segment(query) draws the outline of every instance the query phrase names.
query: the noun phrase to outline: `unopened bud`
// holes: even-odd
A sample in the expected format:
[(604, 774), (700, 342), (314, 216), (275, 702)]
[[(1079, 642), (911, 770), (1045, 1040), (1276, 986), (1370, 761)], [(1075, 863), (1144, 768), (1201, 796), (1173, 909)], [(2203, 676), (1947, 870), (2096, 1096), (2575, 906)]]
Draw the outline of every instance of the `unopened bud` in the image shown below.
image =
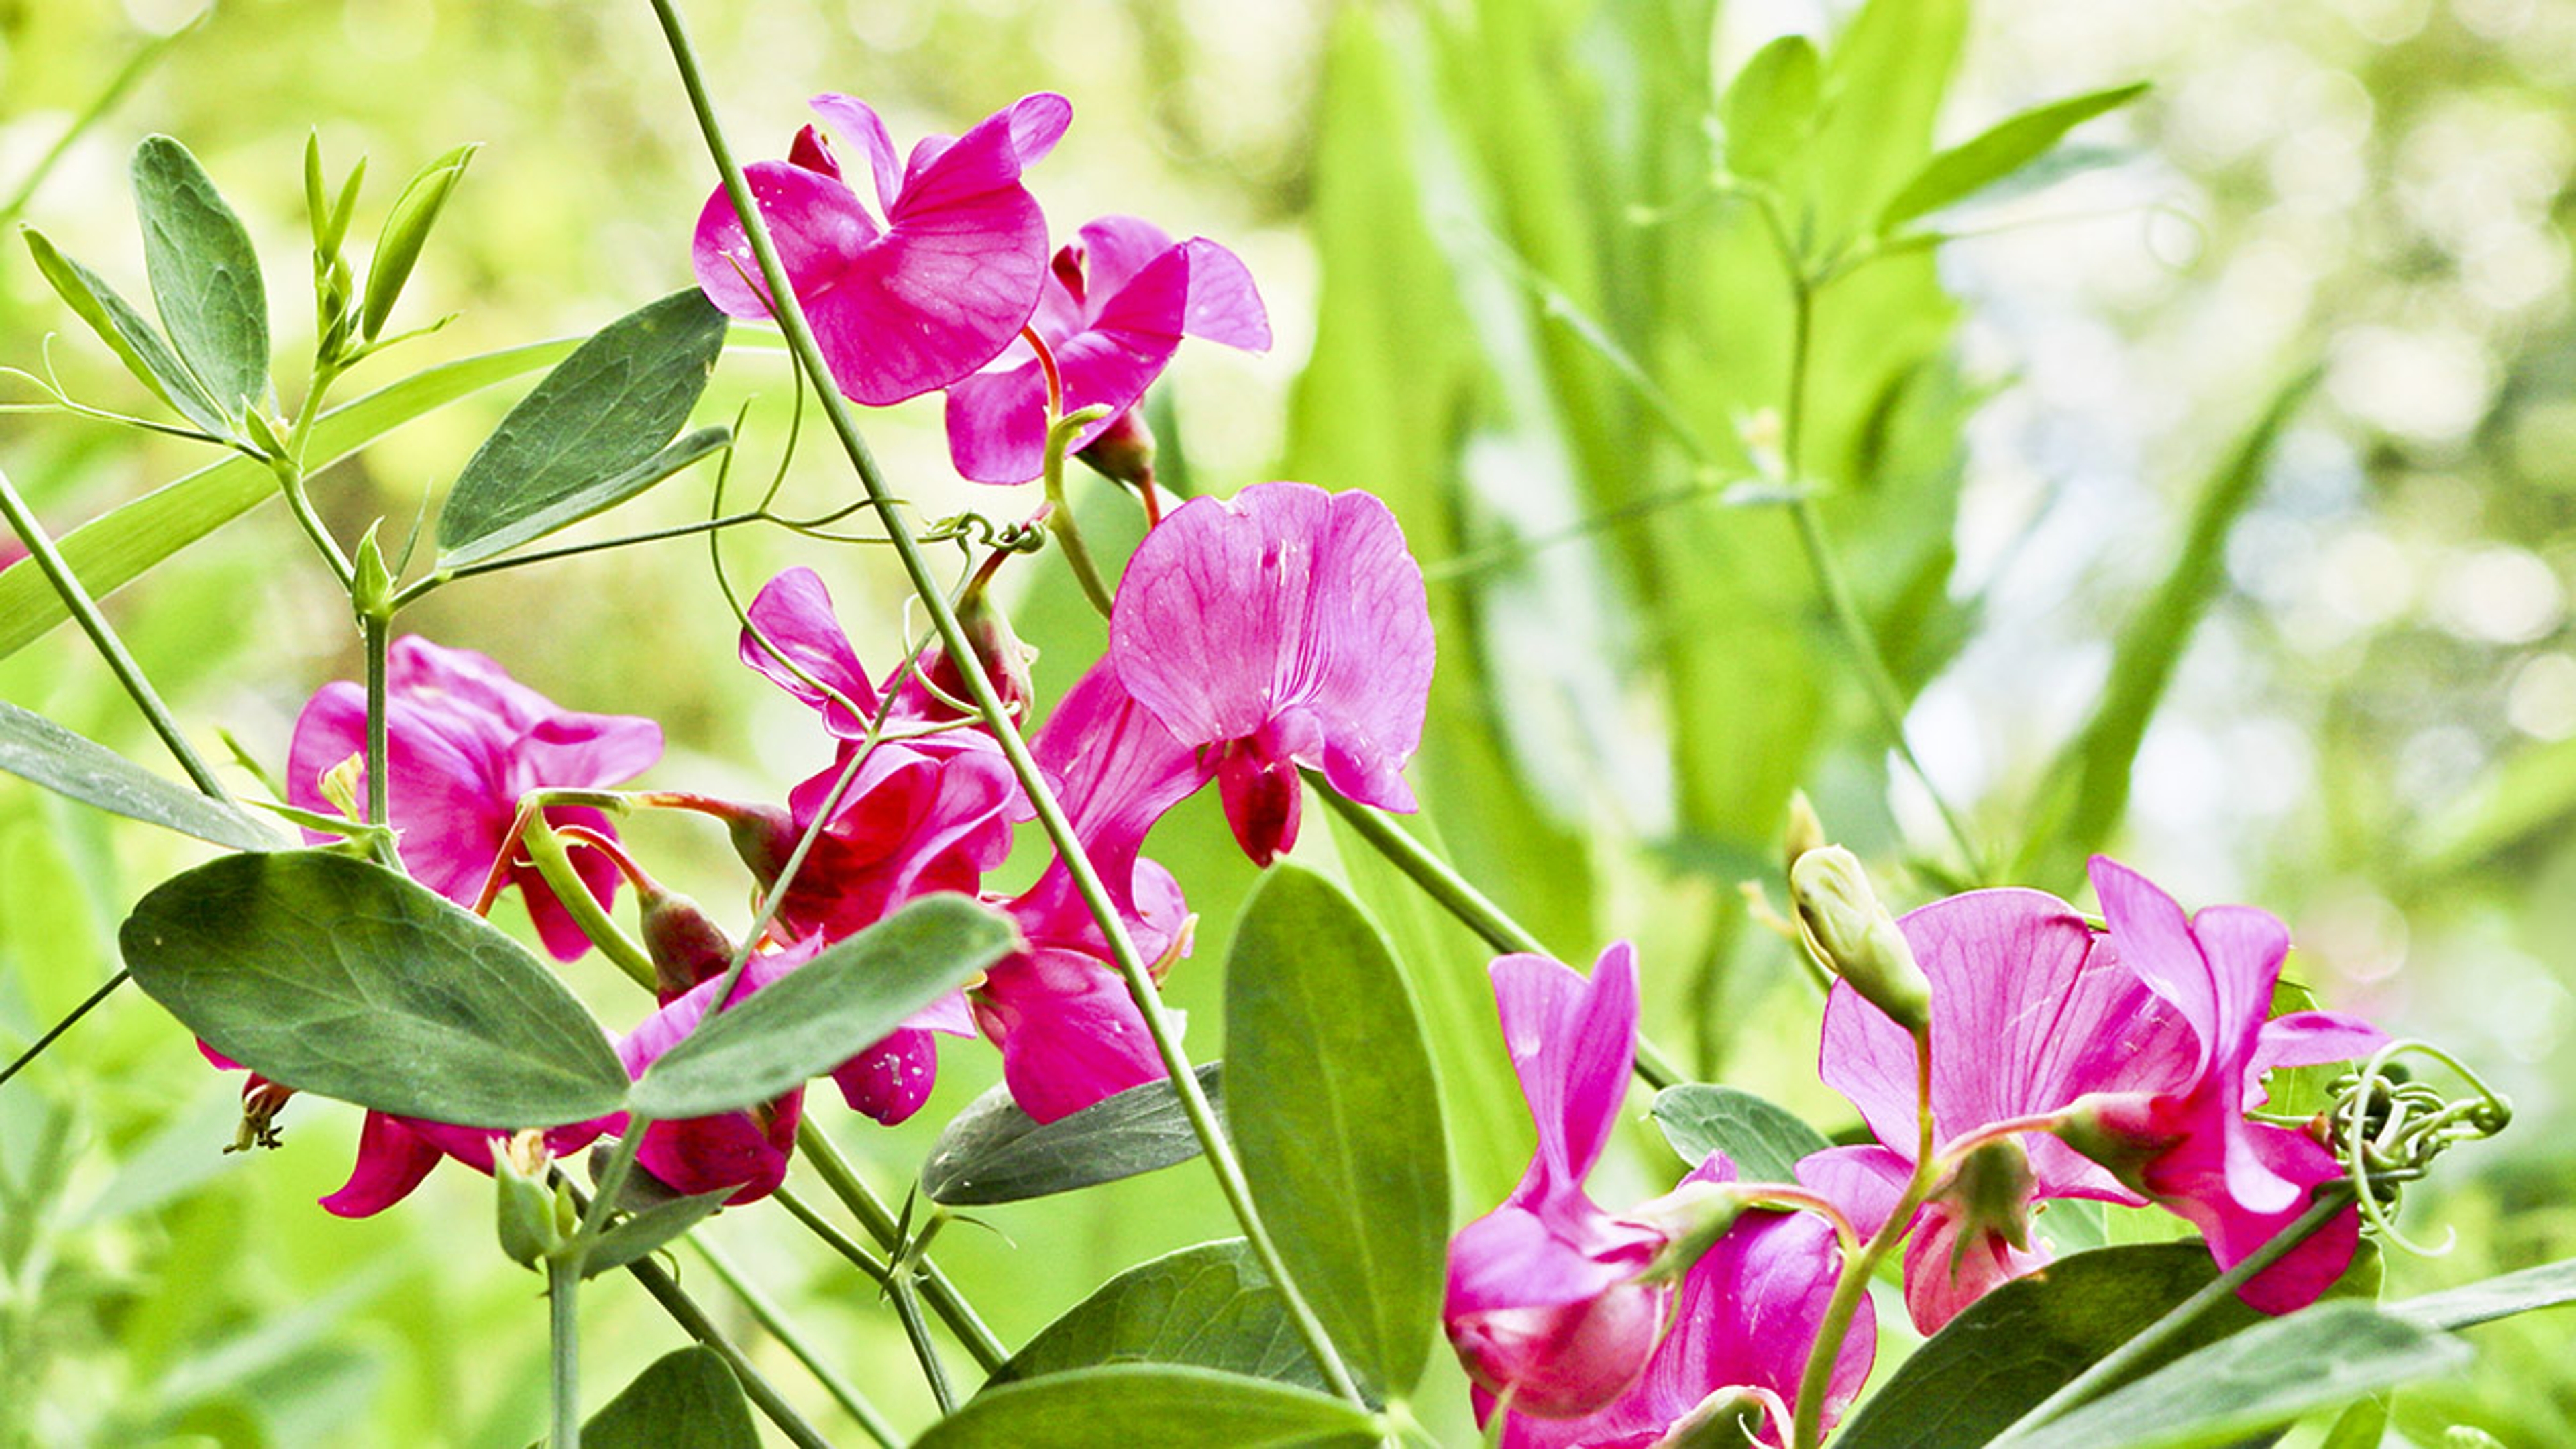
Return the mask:
[(1628, 1212), (1624, 1218), (1662, 1233), (1666, 1241), (1639, 1276), (1645, 1281), (1678, 1282), (1709, 1248), (1729, 1231), (1751, 1201), (1740, 1184), (1688, 1180), (1671, 1191)]
[(771, 889), (781, 876), (799, 838), (791, 815), (783, 807), (741, 804), (722, 815), (734, 850), (763, 890)]
[(1827, 845), (1801, 853), (1791, 872), (1791, 888), (1804, 941), (1819, 961), (1907, 1031), (1920, 1034), (1929, 1024), (1930, 986), (1896, 922), (1876, 897), (1856, 856), (1844, 847)]
[(726, 972), (736, 949), (724, 931), (687, 896), (657, 887), (640, 892), (641, 939), (655, 967), (657, 994), (666, 1005), (694, 987)]
[(515, 1134), (494, 1154), (493, 1173), (498, 1192), (497, 1232), (504, 1254), (524, 1266), (535, 1267), (560, 1250), (565, 1242), (555, 1193), (549, 1191), (545, 1179), (551, 1160), (542, 1131), (531, 1129)]
[(1120, 413), (1093, 441), (1076, 454), (1076, 458), (1108, 478), (1140, 489), (1153, 485), (1156, 439), (1136, 406)]
[(1739, 1449), (1764, 1442), (1758, 1437), (1767, 1415), (1776, 1403), (1758, 1389), (1743, 1388), (1710, 1396), (1669, 1427), (1655, 1443), (1655, 1449)]
[(1831, 842), (1803, 789), (1793, 792), (1789, 805), (1789, 818), (1784, 834), (1784, 873), (1793, 871), (1800, 857)]
[[(1033, 705), (1034, 691), (1028, 670), (1037, 653), (1016, 636), (1005, 613), (991, 598), (987, 586), (994, 566), (990, 564), (971, 582), (957, 606), (958, 620), (978, 661), (1004, 709), (1014, 719), (1025, 718)], [(924, 658), (923, 667), (930, 688), (949, 699), (969, 702), (973, 696), (954, 662), (944, 649), (935, 649)]]

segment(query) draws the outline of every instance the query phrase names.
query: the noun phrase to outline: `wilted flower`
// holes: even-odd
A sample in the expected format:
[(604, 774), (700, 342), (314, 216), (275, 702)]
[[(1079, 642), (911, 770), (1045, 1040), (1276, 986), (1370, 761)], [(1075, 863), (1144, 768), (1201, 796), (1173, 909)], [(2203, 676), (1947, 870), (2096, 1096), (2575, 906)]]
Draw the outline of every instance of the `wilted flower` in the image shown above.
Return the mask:
[[(877, 204), (875, 213), (846, 181), (822, 134), (810, 125), (798, 135), (789, 160), (755, 163), (744, 174), (834, 379), (845, 396), (882, 406), (945, 387), (993, 359), (1031, 317), (1048, 271), (1046, 226), (1039, 206), (1021, 182), (1022, 169), (1047, 155), (1070, 121), (1070, 104), (1061, 96), (1041, 92), (1023, 98), (955, 138), (927, 137), (901, 162), (882, 119), (865, 103), (839, 93), (816, 96), (813, 109), (863, 149)], [(691, 249), (694, 274), (712, 303), (733, 317), (769, 316), (768, 296), (741, 220), (720, 188), (702, 210)]]

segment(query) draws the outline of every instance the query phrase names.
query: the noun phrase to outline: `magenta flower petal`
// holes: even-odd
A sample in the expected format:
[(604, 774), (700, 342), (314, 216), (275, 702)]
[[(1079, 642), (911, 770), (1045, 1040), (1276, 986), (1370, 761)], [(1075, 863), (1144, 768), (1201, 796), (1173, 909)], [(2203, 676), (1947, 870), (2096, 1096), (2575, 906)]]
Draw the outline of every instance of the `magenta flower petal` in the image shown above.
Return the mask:
[(1633, 1065), (1638, 1003), (1633, 947), (1621, 941), (1605, 950), (1589, 979), (1544, 956), (1524, 954), (1499, 957), (1489, 968), (1508, 1051), (1537, 1128), (1538, 1151), (1514, 1199), (1540, 1203), (1579, 1186), (1599, 1156), (1618, 1117)]
[[(745, 167), (745, 178), (768, 226), (784, 267), (801, 298), (810, 280), (818, 285), (841, 274), (848, 258), (877, 243), (883, 228), (839, 177), (792, 162), (762, 161)], [(729, 316), (763, 320), (770, 315), (769, 297), (758, 262), (725, 194), (720, 188), (703, 207), (693, 238), (693, 274), (710, 301)]]
[[(1366, 493), (1331, 494), (1304, 484), (1274, 483), (1250, 487), (1233, 500), (1195, 499), (1170, 514), (1137, 548), (1118, 591), (1110, 627), (1110, 657), (1128, 691), (1184, 743), (1222, 756), (1240, 751), (1258, 766), (1238, 778), (1275, 782), (1286, 765), (1320, 768), (1335, 789), (1357, 801), (1406, 812), (1416, 803), (1400, 772), (1419, 744), (1435, 651), (1422, 578), (1391, 512)], [(1294, 844), (1294, 812), (1277, 808), (1285, 787), (1228, 792), (1229, 818), (1257, 864)], [(1247, 812), (1250, 803), (1271, 807), (1262, 817)]]
[(2370, 1056), (2389, 1041), (2386, 1032), (2356, 1017), (2336, 1012), (2312, 1010), (2286, 1014), (2263, 1024), (2243, 1084), (2249, 1100), (2258, 1103), (2265, 1099), (2259, 1082), (2263, 1074), (2275, 1068), (2291, 1068), (2349, 1061)]
[(1189, 260), (1189, 289), (1183, 329), (1186, 335), (1248, 351), (1267, 351), (1273, 342), (1266, 311), (1248, 267), (1230, 250), (1204, 238), (1194, 238), (1180, 245)]
[(374, 1215), (408, 1197), (442, 1158), (442, 1151), (404, 1126), (402, 1120), (388, 1113), (369, 1111), (365, 1115), (357, 1156), (350, 1178), (341, 1188), (319, 1200), (321, 1206), (338, 1217), (361, 1218)]
[(1096, 958), (1061, 948), (1041, 948), (1017, 954), (994, 967), (973, 995), (977, 1020), (1003, 1053), (1005, 1082), (1015, 1103), (1034, 1120), (1048, 1123), (1133, 1087), (1163, 1079), (1167, 1075), (1140, 1013), (1122, 980)]
[(738, 651), (741, 662), (824, 715), (827, 730), (841, 738), (863, 738), (870, 720), (852, 715), (816, 684), (838, 692), (860, 711), (872, 714), (881, 700), (837, 620), (827, 588), (812, 568), (794, 567), (780, 573), (765, 584), (746, 611), (747, 618), (794, 667), (780, 661), (749, 628), (741, 632)]

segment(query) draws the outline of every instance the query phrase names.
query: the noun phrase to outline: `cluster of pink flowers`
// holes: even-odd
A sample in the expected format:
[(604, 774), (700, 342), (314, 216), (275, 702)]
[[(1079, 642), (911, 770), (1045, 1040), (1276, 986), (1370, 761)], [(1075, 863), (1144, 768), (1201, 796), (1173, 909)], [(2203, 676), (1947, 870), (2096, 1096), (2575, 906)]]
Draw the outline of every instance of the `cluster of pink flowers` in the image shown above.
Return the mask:
[[(1917, 1178), (1922, 1043), (1927, 1043), (1935, 1168), (1906, 1228), (1905, 1297), (1914, 1326), (1928, 1335), (1993, 1288), (2050, 1261), (2031, 1219), (2052, 1198), (2078, 1198), (2168, 1209), (2201, 1230), (2219, 1267), (2241, 1263), (2300, 1216), (2342, 1166), (2312, 1132), (2253, 1119), (2269, 1069), (2350, 1060), (2386, 1041), (2359, 1019), (2319, 1010), (2269, 1016), (2289, 937), (2275, 917), (2247, 907), (2213, 907), (2192, 918), (2136, 872), (2100, 857), (2091, 866), (2107, 925), (2099, 930), (2064, 902), (2033, 890), (1983, 890), (1932, 903), (1896, 923), (1929, 985), (1929, 1024), (1920, 1038), (1844, 980), (1835, 985), (1822, 1020), (1821, 1077), (1849, 1099), (1880, 1144), (1818, 1151), (1773, 1196), (1774, 1206), (1830, 1205), (1860, 1240), (1879, 1236)], [(1539, 1131), (1539, 1150), (1519, 1188), (1452, 1241), (1446, 1321), (1451, 1341), (1476, 1384), (1480, 1422), (1504, 1413), (1503, 1445), (1622, 1449), (1656, 1443), (1697, 1414), (1760, 1410), (1762, 1443), (1780, 1444), (1843, 1257), (1823, 1219), (1758, 1210), (1736, 1217), (1674, 1285), (1675, 1195), (1614, 1215), (1593, 1204), (1580, 1186), (1615, 1120), (1628, 1084), (1637, 1011), (1634, 969), (1624, 944), (1606, 952), (1589, 982), (1542, 957), (1504, 957), (1491, 968), (1507, 1042)], [(2359, 1215), (2349, 1207), (2239, 1289), (2248, 1304), (2278, 1314), (2313, 1303), (2351, 1262)], [(1867, 1375), (1875, 1329), (1865, 1306), (1839, 1348), (1819, 1422), (1833, 1424)], [(1720, 1153), (1684, 1181), (1731, 1182), (1735, 1171)]]

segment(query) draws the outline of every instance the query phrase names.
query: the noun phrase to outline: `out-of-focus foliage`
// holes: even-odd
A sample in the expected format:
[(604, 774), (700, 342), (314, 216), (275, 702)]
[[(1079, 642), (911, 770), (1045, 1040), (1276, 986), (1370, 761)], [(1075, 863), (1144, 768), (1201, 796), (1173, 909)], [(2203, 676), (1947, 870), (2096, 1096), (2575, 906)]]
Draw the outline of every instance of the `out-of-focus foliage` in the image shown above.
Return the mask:
[[(1091, 197), (1236, 247), (1262, 281), (1283, 345), (1268, 359), (1192, 355), (1166, 385), (1166, 471), (1213, 491), (1276, 475), (1380, 492), (1428, 565), (1442, 654), (1420, 784), (1426, 834), (1569, 960), (1631, 935), (1647, 963), (1650, 1036), (1829, 1122), (1849, 1117), (1808, 1080), (1815, 1006), (1784, 941), (1748, 921), (1737, 882), (1769, 879), (1787, 793), (1805, 785), (1843, 839), (1926, 864), (1901, 904), (2011, 862), (2058, 807), (2071, 743), (2107, 736), (2117, 847), (2195, 900), (2260, 900), (2295, 926), (2295, 971), (2328, 998), (2494, 1066), (2536, 1124), (2570, 1107), (2576, 811), (2576, 338), (2567, 309), (2576, 11), (2548, 0), (2104, 7), (2036, 0), (1727, 7), (1696, 0), (708, 4), (690, 6), (736, 144), (772, 155), (821, 89), (864, 93), (909, 133), (952, 128), (1031, 88), (1069, 93), (1077, 122), (1036, 184), (1060, 232)], [(123, 995), (0, 1095), (0, 1442), (295, 1444), (524, 1444), (543, 1415), (544, 1337), (532, 1286), (491, 1254), (488, 1184), (452, 1168), (384, 1218), (344, 1224), (312, 1205), (345, 1171), (356, 1114), (299, 1102), (280, 1153), (228, 1157), (233, 1095), (160, 1011)], [(27, 196), (22, 217), (133, 296), (143, 291), (123, 157), (144, 132), (180, 136), (226, 190), (265, 257), (280, 357), (309, 350), (298, 157), (310, 126), (337, 167), (366, 152), (380, 176), (352, 234), (373, 237), (400, 178), (457, 143), (483, 141), (388, 329), (460, 319), (359, 372), (346, 396), (437, 360), (592, 329), (685, 282), (685, 231), (713, 180), (642, 5), (241, 0), (184, 36)], [(555, 699), (663, 719), (674, 748), (658, 779), (771, 796), (822, 763), (801, 715), (731, 663), (733, 629), (695, 544), (667, 545), (444, 592), (405, 626), (498, 654)], [(273, 768), (304, 695), (356, 670), (356, 642), (277, 511), (265, 508), (115, 600), (116, 622), (204, 741), (219, 722)], [(1793, 306), (1761, 213), (1710, 188), (1721, 162), (1774, 184), (1817, 245), (1860, 235), (1930, 155), (2029, 105), (2144, 78), (2156, 91), (2074, 142), (2090, 172), (1930, 217), (1966, 239), (1881, 260), (1821, 294), (1796, 458), (1782, 464)], [(12, 1053), (114, 969), (114, 923), (193, 848), (0, 780), (0, 1048)], [(1234, 1231), (1205, 1176), (1183, 1168), (982, 1215), (942, 1237), (940, 1258), (1014, 1346), (1120, 1269)], [(1396, 938), (1448, 1097), (1457, 1217), (1499, 1196), (1528, 1151), (1481, 975), (1487, 953), (1348, 839), (1314, 828), (1310, 845)], [(181, 5), (0, 2), (0, 203)], [(2568, 1147), (2528, 1126), (2425, 1192), (2407, 1220), (2457, 1225), (2459, 1254), (2431, 1266), (2391, 1255), (2392, 1296), (2576, 1252)], [(842, 1267), (744, 1213), (709, 1229), (908, 1428), (930, 1416), (890, 1313)], [(2546, 1319), (2484, 1328), (2472, 1376), (2398, 1393), (2394, 1421), (2417, 1443), (2469, 1421), (2515, 1444), (2576, 1441), (2576, 1396)], [(206, 452), (77, 420), (3, 414), (0, 461), (59, 529), (210, 461)], [(341, 537), (431, 508), (510, 400), (508, 389), (422, 420), (315, 490)], [(1767, 468), (1807, 487), (1902, 695), (1913, 744), (1979, 850), (1961, 853), (1900, 765), (1831, 615)], [(1220, 964), (1250, 874), (1204, 799), (1155, 837), (1202, 916), (1197, 955), (1171, 978), (1201, 1059), (1218, 1054)], [(0, 258), (0, 363), (52, 362), (75, 395), (132, 411), (152, 404), (72, 322), (14, 240)], [(0, 695), (147, 760), (152, 742), (68, 630), (0, 662)], [(996, 1079), (990, 1055), (951, 1047), (939, 1095), (903, 1130), (829, 1121), (880, 1184), (905, 1182), (945, 1120)], [(992, 500), (947, 479), (935, 404), (871, 424), (897, 484), (935, 513)], [(1055, 576), (1017, 611), (1053, 698), (1102, 645), (1099, 623)], [(678, 1338), (604, 1279), (586, 1326), (594, 1384), (621, 1384)], [(2321, 380), (2243, 477), (2197, 574), (2176, 565), (2236, 446), (2288, 382), (2321, 364)], [(742, 468), (764, 474), (786, 431), (785, 369), (754, 343), (718, 372), (721, 412), (753, 394)], [(1798, 79), (1730, 103), (1726, 81), (1784, 25), (1816, 36), (1821, 121), (1803, 122)], [(896, 647), (899, 583), (836, 552), (825, 564), (872, 665)], [(739, 889), (717, 839), (645, 819), (638, 847), (711, 902)], [(788, 487), (821, 508), (845, 495), (826, 448), (808, 448)], [(755, 535), (727, 547), (737, 580), (804, 556)], [(2195, 591), (2177, 628), (2118, 657), (2180, 581)], [(693, 481), (641, 503), (638, 527), (702, 509)], [(763, 1368), (802, 1391), (796, 1366), (728, 1308)], [(1424, 1397), (1464, 1407), (1443, 1355)], [(575, 983), (602, 1002), (619, 984), (590, 965)]]

